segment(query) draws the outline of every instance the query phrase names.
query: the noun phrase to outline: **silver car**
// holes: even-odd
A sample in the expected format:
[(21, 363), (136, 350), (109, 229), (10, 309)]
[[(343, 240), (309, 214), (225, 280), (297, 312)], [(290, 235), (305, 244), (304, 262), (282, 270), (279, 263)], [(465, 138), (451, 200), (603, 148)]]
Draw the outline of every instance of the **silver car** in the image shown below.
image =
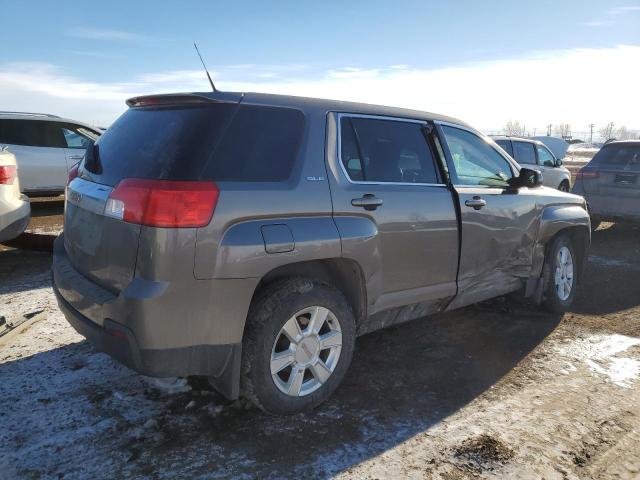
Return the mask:
[(46, 114), (14, 112), (0, 112), (0, 146), (7, 146), (16, 157), (20, 171), (21, 191), (30, 196), (43, 196), (60, 194), (64, 192), (69, 170), (82, 159), (85, 149), (101, 136), (98, 130), (86, 124)]
[(522, 168), (483, 134), (455, 118), (412, 110), (297, 97), (247, 93), (216, 92), (139, 97), (127, 101), (130, 107), (91, 148), (67, 187), (64, 232), (54, 243), (54, 288), (61, 309), (70, 323), (94, 345), (135, 370), (154, 377), (205, 375), (229, 399), (242, 395), (267, 412), (288, 414), (310, 409), (325, 401), (343, 379), (352, 358), (356, 336), (394, 324), (457, 308), (514, 291), (555, 312), (564, 312), (573, 303), (590, 242), (590, 226), (584, 198), (541, 186), (539, 171)]
[(540, 141), (526, 138), (503, 136), (492, 136), (493, 140), (510, 155), (521, 165), (541, 170), (543, 179), (543, 185), (563, 191), (567, 192), (571, 191), (572, 179), (571, 173), (567, 168), (562, 165), (562, 160), (556, 157), (546, 145)]

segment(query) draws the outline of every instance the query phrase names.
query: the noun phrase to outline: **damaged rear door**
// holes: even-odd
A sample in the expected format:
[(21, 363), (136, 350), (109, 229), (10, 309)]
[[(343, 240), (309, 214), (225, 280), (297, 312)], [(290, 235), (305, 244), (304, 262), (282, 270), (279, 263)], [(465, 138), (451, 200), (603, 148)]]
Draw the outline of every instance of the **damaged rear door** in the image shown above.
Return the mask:
[(531, 270), (533, 245), (539, 221), (538, 206), (534, 196), (525, 188), (516, 191), (507, 188), (509, 179), (518, 174), (516, 168), (486, 139), (471, 130), (461, 126), (441, 123), (438, 127), (439, 133), (443, 137), (448, 168), (459, 203), (461, 228), (460, 258), (458, 276), (458, 294), (448, 309), (460, 307), (504, 294), (518, 289)]

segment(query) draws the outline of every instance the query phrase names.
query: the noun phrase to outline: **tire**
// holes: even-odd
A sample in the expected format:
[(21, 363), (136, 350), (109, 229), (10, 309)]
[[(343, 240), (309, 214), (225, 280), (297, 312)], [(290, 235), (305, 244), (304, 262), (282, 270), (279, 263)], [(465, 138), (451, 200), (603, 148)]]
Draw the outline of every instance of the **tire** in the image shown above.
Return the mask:
[(559, 190), (563, 192), (569, 192), (570, 188), (568, 181), (565, 180), (564, 179), (558, 187), (558, 191)]
[[(565, 313), (571, 306), (575, 297), (578, 280), (578, 259), (569, 237), (565, 235), (561, 234), (554, 239), (549, 247), (547, 257), (545, 261), (543, 277), (545, 283), (544, 288), (542, 304), (547, 310), (557, 313)], [(569, 292), (567, 292), (567, 285), (570, 284)], [(565, 257), (568, 251), (570, 258)], [(565, 259), (564, 263), (561, 259)]]
[[(241, 394), (266, 413), (288, 415), (312, 410), (328, 399), (343, 379), (351, 362), (356, 338), (355, 320), (350, 306), (343, 295), (330, 285), (306, 278), (291, 278), (268, 286), (253, 303), (248, 316), (243, 343)], [(313, 325), (322, 327), (316, 334)], [(290, 339), (296, 334), (297, 342)], [(341, 338), (340, 346), (335, 345)]]

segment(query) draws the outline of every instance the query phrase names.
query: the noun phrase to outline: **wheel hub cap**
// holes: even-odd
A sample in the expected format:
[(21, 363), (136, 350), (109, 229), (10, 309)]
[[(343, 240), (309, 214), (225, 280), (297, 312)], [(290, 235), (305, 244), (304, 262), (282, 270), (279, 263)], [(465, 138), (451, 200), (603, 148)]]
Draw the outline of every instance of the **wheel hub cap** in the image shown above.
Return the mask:
[(308, 395), (322, 386), (332, 375), (339, 361), (342, 343), (342, 334), (340, 324), (337, 318), (329, 309), (319, 306), (314, 306), (303, 309), (287, 320), (276, 337), (272, 350), (270, 362), (270, 368), (273, 381), (279, 390), (287, 395), (297, 397)]
[(554, 275), (554, 282), (557, 295), (560, 300), (564, 301), (568, 299), (571, 294), (573, 283), (573, 262), (570, 250), (565, 245), (558, 250), (556, 258), (556, 267)]
[(307, 336), (302, 339), (298, 345), (296, 349), (295, 356), (295, 361), (300, 365), (306, 366), (313, 363), (317, 358), (320, 348), (319, 339), (315, 336)]

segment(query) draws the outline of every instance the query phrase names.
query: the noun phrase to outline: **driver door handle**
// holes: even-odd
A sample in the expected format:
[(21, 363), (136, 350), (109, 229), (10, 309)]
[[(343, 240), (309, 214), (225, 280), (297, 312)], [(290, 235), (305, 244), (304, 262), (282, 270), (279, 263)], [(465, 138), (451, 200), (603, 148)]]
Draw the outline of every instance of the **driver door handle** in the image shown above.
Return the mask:
[(352, 199), (351, 204), (356, 207), (362, 207), (366, 210), (370, 211), (376, 209), (383, 204), (383, 200), (379, 198), (372, 194), (366, 194), (360, 198)]
[(473, 199), (466, 200), (465, 202), (465, 206), (474, 208), (475, 210), (479, 210), (483, 208), (487, 203), (485, 200), (478, 196), (474, 196)]

